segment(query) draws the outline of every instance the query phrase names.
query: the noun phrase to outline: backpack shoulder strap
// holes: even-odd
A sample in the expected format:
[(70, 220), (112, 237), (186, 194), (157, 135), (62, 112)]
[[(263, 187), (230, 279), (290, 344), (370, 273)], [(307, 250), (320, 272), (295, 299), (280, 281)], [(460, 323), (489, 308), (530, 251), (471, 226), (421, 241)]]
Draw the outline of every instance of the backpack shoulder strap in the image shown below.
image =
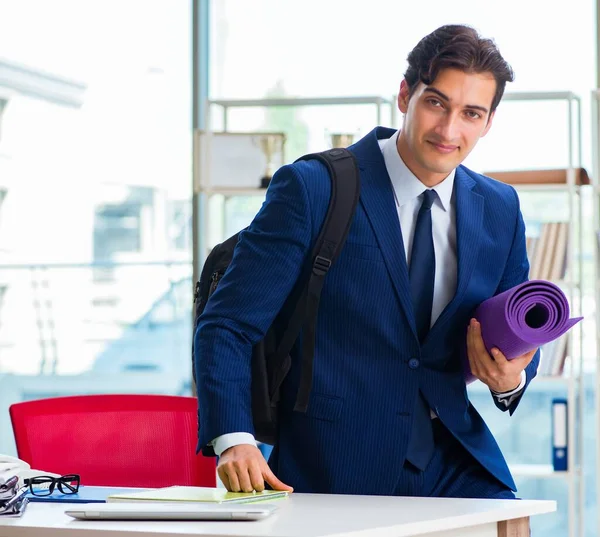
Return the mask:
[[(301, 378), (294, 411), (306, 412), (312, 384), (316, 321), (321, 292), (326, 274), (339, 255), (349, 231), (360, 194), (360, 176), (354, 155), (346, 149), (336, 148), (327, 151), (305, 155), (297, 160), (318, 160), (324, 164), (328, 170), (331, 181), (331, 195), (327, 212), (318, 237), (313, 248), (311, 268), (307, 283), (299, 299), (278, 347), (277, 355), (283, 361), (291, 350), (304, 323), (302, 353)], [(277, 389), (282, 379), (273, 379), (274, 388)]]
[(325, 275), (339, 254), (348, 234), (360, 192), (360, 181), (358, 168), (353, 154), (345, 148), (336, 148), (327, 151), (305, 155), (297, 160), (319, 160), (327, 167), (331, 180), (331, 195), (328, 210), (313, 251), (313, 273), (318, 276)]

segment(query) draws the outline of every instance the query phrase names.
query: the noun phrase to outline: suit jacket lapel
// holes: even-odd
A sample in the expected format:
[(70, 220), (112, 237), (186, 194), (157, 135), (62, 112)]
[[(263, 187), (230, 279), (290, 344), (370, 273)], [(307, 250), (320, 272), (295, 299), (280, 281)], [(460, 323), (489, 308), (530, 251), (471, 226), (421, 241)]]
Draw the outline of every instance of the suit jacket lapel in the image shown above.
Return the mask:
[(455, 177), (456, 215), (457, 249), (457, 287), (453, 298), (443, 311), (427, 336), (434, 336), (437, 329), (449, 320), (460, 303), (470, 281), (472, 273), (477, 261), (477, 256), (480, 245), (480, 235), (484, 212), (484, 200), (483, 196), (473, 191), (475, 182), (462, 168), (458, 166)]
[(398, 298), (412, 331), (416, 338), (416, 329), (412, 307), (405, 251), (400, 226), (393, 189), (377, 139), (382, 138), (388, 138), (396, 131), (379, 127), (373, 131), (351, 148), (355, 152), (361, 173), (361, 188), (360, 201), (366, 213), (377, 239), (389, 274), (394, 286)]

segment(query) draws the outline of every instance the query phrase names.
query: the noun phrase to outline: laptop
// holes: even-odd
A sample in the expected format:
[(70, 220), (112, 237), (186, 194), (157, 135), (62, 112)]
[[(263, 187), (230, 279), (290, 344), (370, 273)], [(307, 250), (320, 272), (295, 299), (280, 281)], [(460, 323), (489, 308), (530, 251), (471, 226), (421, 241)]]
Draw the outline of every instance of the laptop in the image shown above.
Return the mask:
[(130, 503), (110, 503), (102, 504), (96, 503), (75, 505), (65, 510), (65, 514), (79, 520), (199, 520), (203, 521), (212, 520), (234, 520), (247, 521), (260, 520), (268, 517), (276, 511), (278, 506), (266, 503), (230, 504), (202, 504), (166, 502), (151, 502), (149, 504), (132, 502)]

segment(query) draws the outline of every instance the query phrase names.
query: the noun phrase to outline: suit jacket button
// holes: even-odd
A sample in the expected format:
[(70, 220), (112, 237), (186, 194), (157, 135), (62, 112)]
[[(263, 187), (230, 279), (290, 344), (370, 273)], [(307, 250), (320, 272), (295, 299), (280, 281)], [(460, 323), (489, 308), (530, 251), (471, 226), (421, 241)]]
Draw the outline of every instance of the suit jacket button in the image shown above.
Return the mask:
[(411, 369), (416, 369), (419, 367), (420, 363), (420, 362), (418, 359), (414, 358), (409, 360), (408, 364)]

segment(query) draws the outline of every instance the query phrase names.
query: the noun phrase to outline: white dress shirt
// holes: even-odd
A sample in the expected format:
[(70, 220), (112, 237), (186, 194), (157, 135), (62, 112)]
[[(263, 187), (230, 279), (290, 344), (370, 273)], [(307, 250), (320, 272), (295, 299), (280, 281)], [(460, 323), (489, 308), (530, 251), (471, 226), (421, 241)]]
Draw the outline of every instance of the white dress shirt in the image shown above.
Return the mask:
[[(437, 195), (431, 209), (432, 228), (436, 265), (431, 320), (432, 326), (455, 293), (457, 282), (456, 229), (454, 183), (455, 169), (444, 180), (433, 188)], [(392, 183), (408, 267), (410, 263), (410, 255), (417, 216), (422, 202), (423, 194), (427, 188), (408, 168), (400, 156), (397, 147), (398, 130), (391, 138), (379, 140), (386, 167)], [(240, 444), (257, 445), (252, 434), (239, 432), (222, 435), (213, 440), (213, 449), (218, 456), (228, 448)], [(500, 394), (493, 392), (498, 401), (508, 406), (524, 387), (526, 380), (526, 374), (523, 370), (519, 386), (514, 390)], [(432, 411), (432, 418), (436, 417)]]

